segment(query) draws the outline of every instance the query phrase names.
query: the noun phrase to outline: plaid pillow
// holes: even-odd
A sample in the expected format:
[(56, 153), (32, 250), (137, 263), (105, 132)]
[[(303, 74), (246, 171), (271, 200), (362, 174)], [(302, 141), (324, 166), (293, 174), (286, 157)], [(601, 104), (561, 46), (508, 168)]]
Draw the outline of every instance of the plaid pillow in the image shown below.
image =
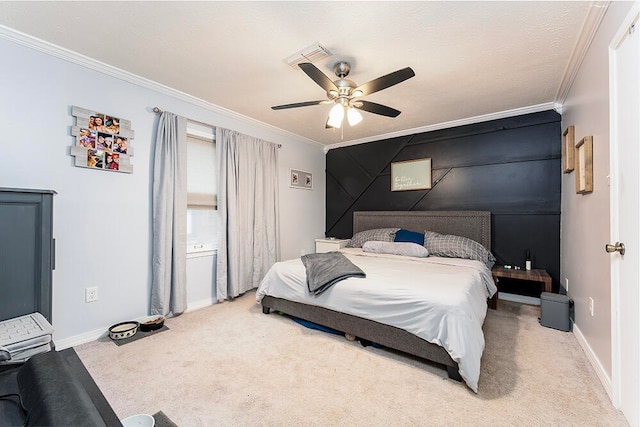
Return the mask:
[(355, 234), (347, 245), (347, 247), (356, 248), (361, 248), (363, 244), (369, 241), (373, 241), (394, 242), (395, 234), (400, 228), (380, 228), (378, 229), (372, 229), (359, 232)]
[(464, 237), (453, 235), (442, 235), (438, 233), (430, 231), (425, 231), (425, 238), (424, 245), (431, 256), (452, 257), (482, 261), (490, 270), (497, 259), (483, 246), (479, 243)]

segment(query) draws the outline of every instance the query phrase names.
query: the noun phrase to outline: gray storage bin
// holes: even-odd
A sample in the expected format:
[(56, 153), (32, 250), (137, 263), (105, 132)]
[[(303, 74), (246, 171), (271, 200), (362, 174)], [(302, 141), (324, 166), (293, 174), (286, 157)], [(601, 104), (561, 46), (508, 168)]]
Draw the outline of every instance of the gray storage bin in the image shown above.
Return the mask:
[(570, 312), (573, 301), (571, 300), (565, 295), (556, 294), (547, 292), (543, 292), (540, 297), (541, 307), (540, 325), (564, 331), (568, 331), (571, 329), (570, 316)]

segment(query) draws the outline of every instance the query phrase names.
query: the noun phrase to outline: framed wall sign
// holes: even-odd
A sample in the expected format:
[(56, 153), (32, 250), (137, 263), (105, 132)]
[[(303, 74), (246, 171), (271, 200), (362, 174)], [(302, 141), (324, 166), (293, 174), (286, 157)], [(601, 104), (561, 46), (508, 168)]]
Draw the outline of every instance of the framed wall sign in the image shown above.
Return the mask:
[(574, 170), (575, 142), (574, 130), (574, 126), (568, 126), (566, 130), (563, 132), (562, 143), (562, 149), (563, 173), (569, 173)]
[(313, 189), (313, 183), (312, 174), (308, 172), (292, 169), (290, 169), (290, 187), (294, 188), (307, 189)]
[(576, 174), (576, 193), (581, 194), (591, 193), (593, 190), (593, 140), (592, 136), (586, 136), (576, 144), (575, 148)]
[(423, 190), (432, 188), (431, 158), (420, 159), (391, 163), (391, 191)]

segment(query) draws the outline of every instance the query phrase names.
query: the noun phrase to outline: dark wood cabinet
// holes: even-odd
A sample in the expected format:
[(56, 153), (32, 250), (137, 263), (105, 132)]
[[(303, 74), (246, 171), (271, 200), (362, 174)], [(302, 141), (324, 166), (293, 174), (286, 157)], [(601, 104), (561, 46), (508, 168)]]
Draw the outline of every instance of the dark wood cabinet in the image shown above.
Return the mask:
[(52, 271), (54, 267), (55, 249), (53, 235), (53, 197), (56, 192), (49, 190), (41, 190), (0, 188), (0, 321), (38, 311), (52, 324)]

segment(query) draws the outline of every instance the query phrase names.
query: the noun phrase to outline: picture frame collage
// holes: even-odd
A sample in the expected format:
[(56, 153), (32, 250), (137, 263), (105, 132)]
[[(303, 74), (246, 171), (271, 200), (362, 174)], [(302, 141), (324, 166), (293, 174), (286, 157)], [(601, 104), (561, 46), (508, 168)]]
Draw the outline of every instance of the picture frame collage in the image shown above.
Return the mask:
[(76, 125), (72, 127), (71, 133), (76, 139), (76, 144), (70, 148), (71, 155), (75, 157), (75, 166), (114, 172), (134, 173), (130, 160), (133, 155), (133, 148), (130, 141), (135, 137), (130, 121), (115, 117), (111, 115), (73, 106), (72, 115), (76, 117)]

